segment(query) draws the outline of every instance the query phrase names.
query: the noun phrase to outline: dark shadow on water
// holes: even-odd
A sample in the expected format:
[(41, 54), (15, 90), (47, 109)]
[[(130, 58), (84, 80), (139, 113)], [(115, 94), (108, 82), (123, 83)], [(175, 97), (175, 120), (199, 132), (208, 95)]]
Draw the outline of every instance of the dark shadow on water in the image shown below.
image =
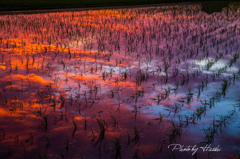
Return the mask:
[(211, 14), (215, 12), (221, 12), (223, 8), (228, 7), (231, 2), (225, 1), (213, 1), (209, 2), (203, 2), (201, 3), (202, 7), (202, 11), (207, 12), (205, 13)]

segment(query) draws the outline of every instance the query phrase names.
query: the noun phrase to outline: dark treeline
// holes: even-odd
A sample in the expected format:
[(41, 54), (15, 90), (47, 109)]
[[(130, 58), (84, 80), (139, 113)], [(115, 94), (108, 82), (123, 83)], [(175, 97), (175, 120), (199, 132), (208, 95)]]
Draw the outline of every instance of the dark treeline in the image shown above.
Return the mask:
[[(107, 0), (70, 0), (66, 1), (62, 0), (37, 0), (33, 1), (23, 0), (4, 0), (0, 1), (0, 11), (10, 11), (31, 10), (52, 9), (77, 8), (80, 8), (97, 7), (126, 6), (131, 5), (143, 5), (171, 3), (182, 3), (186, 2), (189, 3), (194, 2), (192, 3), (204, 2), (203, 5), (203, 9), (205, 9), (210, 13), (221, 10), (221, 9), (229, 4), (229, 2), (238, 1), (236, 0), (227, 1), (221, 0), (216, 1), (212, 0), (206, 0), (208, 1), (200, 0), (137, 0), (139, 1), (131, 0), (119, 0), (115, 1)], [(210, 3), (205, 3), (207, 2), (212, 2)]]

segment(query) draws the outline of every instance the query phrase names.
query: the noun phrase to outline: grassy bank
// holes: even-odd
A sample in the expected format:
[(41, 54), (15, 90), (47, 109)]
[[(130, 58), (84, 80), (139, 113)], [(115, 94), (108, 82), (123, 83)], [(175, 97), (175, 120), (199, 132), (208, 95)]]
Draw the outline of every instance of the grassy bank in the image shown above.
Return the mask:
[(116, 6), (135, 5), (152, 4), (171, 3), (192, 2), (201, 2), (204, 0), (119, 0), (115, 1), (111, 0), (1, 0), (0, 3), (0, 11), (9, 11), (30, 10), (36, 10), (47, 9), (74, 8), (78, 8), (99, 7)]

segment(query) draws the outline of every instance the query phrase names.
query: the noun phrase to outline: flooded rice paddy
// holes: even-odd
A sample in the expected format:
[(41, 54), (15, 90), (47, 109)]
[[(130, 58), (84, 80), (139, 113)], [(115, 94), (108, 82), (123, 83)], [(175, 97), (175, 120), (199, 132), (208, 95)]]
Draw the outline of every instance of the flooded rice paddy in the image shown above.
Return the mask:
[[(203, 12), (200, 4), (176, 5), (119, 9), (75, 11), (52, 13), (6, 15), (0, 16), (0, 158), (82, 158), (86, 159), (97, 158), (107, 159), (112, 158), (149, 158), (153, 159), (168, 158), (238, 158), (240, 154), (240, 112), (240, 64), (239, 60), (240, 46), (240, 11), (239, 4), (231, 4), (221, 12), (210, 14)], [(188, 145), (191, 150), (187, 150)]]

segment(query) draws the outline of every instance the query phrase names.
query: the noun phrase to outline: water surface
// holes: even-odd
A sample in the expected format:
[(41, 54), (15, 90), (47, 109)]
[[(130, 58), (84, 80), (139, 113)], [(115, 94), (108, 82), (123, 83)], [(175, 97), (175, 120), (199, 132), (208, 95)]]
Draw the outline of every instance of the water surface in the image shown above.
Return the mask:
[(171, 151), (168, 145), (173, 144), (204, 146), (209, 145), (216, 148), (219, 144), (222, 150), (218, 152), (204, 152), (199, 149), (194, 157), (201, 158), (227, 158), (239, 155), (239, 120), (240, 100), (239, 91), (240, 86), (239, 79), (240, 71), (239, 66), (240, 40), (240, 10), (238, 4), (231, 4), (221, 12), (210, 14), (201, 11), (201, 5), (197, 4), (149, 7), (79, 11), (53, 13), (5, 15), (0, 16), (0, 136), (0, 158), (175, 158), (192, 158), (192, 152)]

